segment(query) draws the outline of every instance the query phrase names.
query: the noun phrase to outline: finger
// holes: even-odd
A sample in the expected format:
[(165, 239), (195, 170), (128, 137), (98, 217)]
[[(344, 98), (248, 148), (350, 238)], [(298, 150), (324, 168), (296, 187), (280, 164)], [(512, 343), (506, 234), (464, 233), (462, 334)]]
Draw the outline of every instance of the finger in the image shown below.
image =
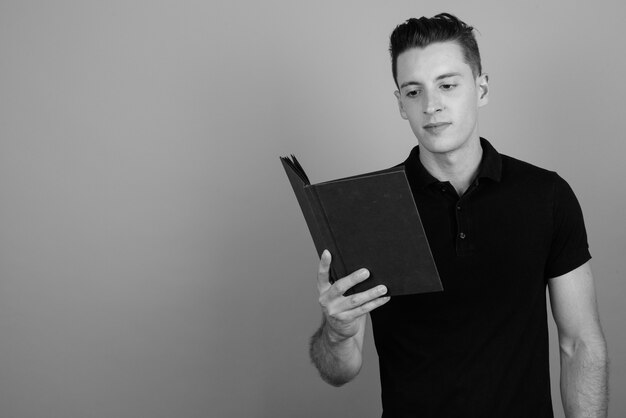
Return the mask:
[(337, 296), (343, 295), (346, 291), (355, 285), (365, 280), (369, 277), (369, 271), (364, 268), (358, 270), (343, 278), (336, 281), (333, 286), (336, 297)]
[(318, 287), (321, 293), (325, 289), (330, 286), (329, 279), (329, 274), (330, 266), (332, 258), (330, 253), (328, 250), (324, 250), (320, 258), (318, 269)]
[(362, 316), (383, 305), (390, 300), (390, 296), (383, 296), (361, 305), (356, 308), (342, 313), (337, 315), (337, 318), (343, 321), (350, 321)]
[(363, 292), (357, 293), (348, 297), (344, 298), (342, 305), (342, 310), (347, 311), (358, 307), (364, 304), (382, 296), (387, 293), (387, 289), (384, 285), (380, 285), (373, 288)]

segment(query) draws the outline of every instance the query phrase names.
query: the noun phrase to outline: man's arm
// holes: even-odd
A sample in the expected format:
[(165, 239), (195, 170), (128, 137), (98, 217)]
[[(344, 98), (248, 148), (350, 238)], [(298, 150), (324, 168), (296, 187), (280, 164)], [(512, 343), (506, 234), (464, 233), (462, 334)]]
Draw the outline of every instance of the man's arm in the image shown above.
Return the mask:
[(549, 280), (549, 290), (552, 312), (558, 329), (561, 363), (561, 393), (564, 410), (567, 417), (606, 417), (608, 406), (608, 361), (606, 345), (599, 319), (593, 279), (589, 262), (570, 272)]
[(373, 289), (346, 297), (342, 296), (344, 292), (356, 284), (363, 281), (369, 277), (369, 272), (363, 269), (355, 272), (337, 281), (331, 285), (328, 278), (331, 260), (329, 251), (324, 251), (320, 260), (318, 274), (318, 289), (320, 294), (319, 301), (323, 314), (322, 325), (311, 338), (310, 347), (310, 357), (324, 381), (335, 386), (340, 386), (350, 381), (359, 373), (362, 363), (362, 349), (367, 313), (387, 302), (390, 297), (379, 297), (386, 293), (384, 286), (379, 286)]

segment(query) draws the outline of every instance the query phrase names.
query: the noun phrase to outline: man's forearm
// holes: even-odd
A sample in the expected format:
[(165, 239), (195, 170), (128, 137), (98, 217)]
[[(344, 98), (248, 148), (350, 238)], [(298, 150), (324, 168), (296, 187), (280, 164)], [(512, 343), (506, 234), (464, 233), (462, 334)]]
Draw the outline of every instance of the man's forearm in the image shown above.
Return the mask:
[(561, 392), (563, 405), (565, 413), (568, 418), (589, 417), (606, 417), (608, 408), (608, 360), (605, 340), (601, 337), (589, 345), (579, 341), (569, 349), (561, 349)]
[(334, 386), (340, 386), (350, 381), (357, 375), (360, 370), (362, 361), (361, 352), (354, 338), (338, 341), (332, 337), (327, 328), (326, 320), (324, 319), (320, 327), (311, 338), (310, 345), (310, 356), (311, 360), (318, 370), (323, 380)]

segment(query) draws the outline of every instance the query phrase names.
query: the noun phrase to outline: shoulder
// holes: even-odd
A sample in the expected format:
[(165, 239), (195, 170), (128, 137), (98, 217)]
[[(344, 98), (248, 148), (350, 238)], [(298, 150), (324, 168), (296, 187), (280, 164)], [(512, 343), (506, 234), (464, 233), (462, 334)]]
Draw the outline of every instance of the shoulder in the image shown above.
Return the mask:
[(547, 209), (555, 216), (574, 213), (579, 214), (581, 211), (579, 202), (573, 190), (565, 179), (555, 172), (506, 155), (501, 155), (502, 166), (500, 186), (505, 193), (515, 195), (516, 199), (528, 207)]
[(516, 180), (519, 179), (534, 180), (548, 182), (554, 182), (558, 175), (555, 171), (549, 170), (504, 154), (500, 154), (502, 163), (502, 176), (506, 179), (512, 179)]
[(536, 192), (546, 193), (554, 198), (558, 198), (563, 192), (568, 193), (573, 193), (568, 183), (557, 172), (540, 167), (507, 155), (501, 154), (502, 168), (502, 179), (503, 183), (507, 184), (527, 190)]

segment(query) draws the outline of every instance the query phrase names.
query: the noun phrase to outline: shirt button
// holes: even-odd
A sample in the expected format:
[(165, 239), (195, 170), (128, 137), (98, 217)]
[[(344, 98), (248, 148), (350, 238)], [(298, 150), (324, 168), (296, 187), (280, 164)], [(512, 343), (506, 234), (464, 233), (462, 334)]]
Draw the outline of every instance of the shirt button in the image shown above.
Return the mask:
[(457, 205), (456, 208), (458, 211), (461, 211), (461, 206), (459, 205)]
[(466, 236), (465, 233), (461, 232), (460, 234), (459, 232), (459, 238), (461, 239), (465, 239)]

